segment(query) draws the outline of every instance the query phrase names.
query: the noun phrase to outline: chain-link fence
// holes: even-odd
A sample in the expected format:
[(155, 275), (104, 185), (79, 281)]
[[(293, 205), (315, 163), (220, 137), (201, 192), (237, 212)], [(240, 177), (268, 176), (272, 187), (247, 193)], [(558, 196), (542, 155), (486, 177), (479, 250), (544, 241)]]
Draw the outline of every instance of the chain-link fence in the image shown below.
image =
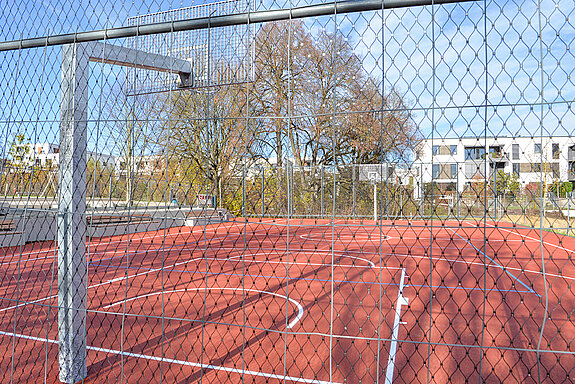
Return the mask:
[(571, 1), (504, 1), (353, 0), (330, 3), (232, 0), (200, 3), (143, 0), (139, 2), (6, 0), (0, 3), (0, 292), (0, 382), (131, 383), (247, 382), (350, 383), (570, 382), (575, 374), (574, 278), (575, 225), (575, 140), (573, 133), (575, 4)]

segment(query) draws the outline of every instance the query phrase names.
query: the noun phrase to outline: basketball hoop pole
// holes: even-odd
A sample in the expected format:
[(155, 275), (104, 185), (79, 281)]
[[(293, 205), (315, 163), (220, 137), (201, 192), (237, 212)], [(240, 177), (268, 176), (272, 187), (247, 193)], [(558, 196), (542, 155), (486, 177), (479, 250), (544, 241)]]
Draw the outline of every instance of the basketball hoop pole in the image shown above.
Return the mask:
[(374, 210), (373, 208), (374, 216), (374, 221), (377, 221), (377, 183), (375, 180), (373, 183), (374, 205)]

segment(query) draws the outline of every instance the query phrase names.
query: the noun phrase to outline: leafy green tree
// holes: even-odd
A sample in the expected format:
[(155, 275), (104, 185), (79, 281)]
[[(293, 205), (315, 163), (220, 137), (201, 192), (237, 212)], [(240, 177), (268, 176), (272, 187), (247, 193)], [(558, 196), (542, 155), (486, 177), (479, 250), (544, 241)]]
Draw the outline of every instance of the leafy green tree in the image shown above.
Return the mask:
[(519, 194), (520, 188), (520, 184), (518, 180), (518, 176), (514, 173), (510, 174), (505, 172), (502, 170), (497, 170), (496, 189), (497, 195), (504, 196), (515, 196)]
[(573, 190), (573, 184), (570, 182), (564, 182), (556, 181), (551, 185), (549, 187), (549, 191), (553, 192), (559, 197), (564, 197)]
[(12, 160), (13, 165), (18, 166), (28, 165), (24, 163), (28, 160), (31, 149), (29, 145), (29, 140), (21, 133), (16, 135), (14, 140), (9, 151), (9, 155)]

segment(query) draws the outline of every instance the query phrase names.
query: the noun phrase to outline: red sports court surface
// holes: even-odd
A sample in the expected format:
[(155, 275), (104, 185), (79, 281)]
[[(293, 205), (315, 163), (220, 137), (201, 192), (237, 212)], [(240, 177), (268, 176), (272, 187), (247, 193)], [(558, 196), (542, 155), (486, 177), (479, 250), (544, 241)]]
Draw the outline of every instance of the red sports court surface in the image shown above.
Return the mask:
[[(238, 220), (204, 227), (187, 227), (115, 237), (92, 239), (89, 245), (88, 378), (89, 383), (279, 382), (390, 383), (487, 381), (492, 382), (567, 382), (574, 376), (575, 300), (573, 292), (575, 239), (547, 232), (526, 228), (494, 227), (494, 223), (422, 221), (375, 222), (290, 220)], [(58, 382), (57, 283), (54, 243), (45, 242), (1, 250), (0, 367), (4, 382)]]

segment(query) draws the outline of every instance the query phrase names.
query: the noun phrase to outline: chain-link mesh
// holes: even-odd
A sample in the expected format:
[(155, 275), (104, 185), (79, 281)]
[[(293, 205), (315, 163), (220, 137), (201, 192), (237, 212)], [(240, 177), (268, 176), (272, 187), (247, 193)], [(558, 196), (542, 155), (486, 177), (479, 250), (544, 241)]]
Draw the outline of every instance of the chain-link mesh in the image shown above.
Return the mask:
[(336, 3), (232, 0), (198, 3), (145, 0), (139, 2), (6, 0), (0, 3), (0, 143), (0, 382), (131, 383), (249, 382), (352, 383), (571, 382), (575, 373), (574, 279), (575, 141), (573, 134), (575, 4), (571, 1), (345, 1)]

